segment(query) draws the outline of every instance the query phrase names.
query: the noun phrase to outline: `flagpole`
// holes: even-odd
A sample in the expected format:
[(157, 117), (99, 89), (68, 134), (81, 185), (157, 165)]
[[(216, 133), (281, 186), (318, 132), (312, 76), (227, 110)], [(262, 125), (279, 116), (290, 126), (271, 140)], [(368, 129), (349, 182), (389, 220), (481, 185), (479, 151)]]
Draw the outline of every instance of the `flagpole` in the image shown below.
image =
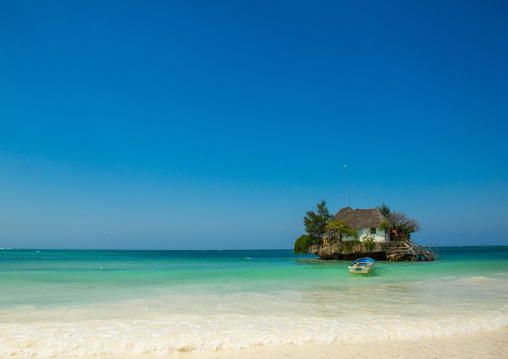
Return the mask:
[(346, 165), (344, 166), (345, 170), (347, 183), (348, 189), (349, 203), (349, 207), (351, 207), (350, 198), (349, 182), (348, 181), (347, 170)]

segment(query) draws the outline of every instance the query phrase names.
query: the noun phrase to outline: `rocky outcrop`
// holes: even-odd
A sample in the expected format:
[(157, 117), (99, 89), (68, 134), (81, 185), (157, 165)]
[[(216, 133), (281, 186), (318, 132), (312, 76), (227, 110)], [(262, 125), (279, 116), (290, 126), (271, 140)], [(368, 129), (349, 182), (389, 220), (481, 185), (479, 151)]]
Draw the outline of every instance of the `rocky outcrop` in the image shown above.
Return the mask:
[(407, 253), (403, 254), (395, 254), (387, 255), (388, 262), (389, 261), (393, 261), (397, 262), (402, 261), (417, 261), (417, 259), (415, 255), (410, 253)]
[(439, 260), (438, 256), (429, 247), (425, 248), (408, 239), (404, 240), (387, 242), (375, 242), (366, 247), (366, 242), (354, 241), (350, 241), (336, 242), (324, 244), (314, 245), (307, 249), (307, 253), (318, 255), (321, 259), (328, 260), (354, 260), (364, 257), (369, 257), (377, 260), (400, 261), (428, 261)]
[(308, 253), (317, 255), (324, 260), (355, 260), (362, 257), (369, 257), (378, 260), (387, 260), (387, 255), (384, 247), (384, 243), (374, 243), (374, 248), (366, 248), (362, 244), (343, 242), (334, 242), (336, 243), (323, 244), (311, 246), (307, 250)]

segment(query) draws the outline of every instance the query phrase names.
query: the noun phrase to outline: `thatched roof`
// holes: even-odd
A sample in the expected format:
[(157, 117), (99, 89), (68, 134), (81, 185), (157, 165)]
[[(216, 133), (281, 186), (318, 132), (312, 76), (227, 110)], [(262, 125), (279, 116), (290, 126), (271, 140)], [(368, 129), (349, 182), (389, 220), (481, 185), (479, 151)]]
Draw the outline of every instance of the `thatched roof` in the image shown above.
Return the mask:
[(386, 218), (377, 208), (371, 209), (358, 209), (354, 210), (350, 207), (345, 207), (335, 214), (331, 221), (341, 220), (346, 222), (350, 227), (354, 229), (367, 228), (377, 228)]

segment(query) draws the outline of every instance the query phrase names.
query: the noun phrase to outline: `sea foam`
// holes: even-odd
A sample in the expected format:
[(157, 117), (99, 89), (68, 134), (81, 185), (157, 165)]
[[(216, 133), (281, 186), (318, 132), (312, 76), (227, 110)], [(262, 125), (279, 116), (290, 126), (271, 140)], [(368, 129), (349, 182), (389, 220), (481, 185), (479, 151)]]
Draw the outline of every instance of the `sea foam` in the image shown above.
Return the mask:
[(23, 358), (29, 357), (38, 358), (72, 356), (138, 354), (144, 353), (209, 352), (225, 349), (238, 349), (295, 344), (330, 343), (373, 343), (380, 340), (434, 338), (491, 331), (508, 326), (508, 249), (486, 249), (484, 254), (467, 250), (442, 251), (442, 261), (431, 263), (392, 263), (380, 262), (369, 276), (350, 275), (345, 262), (294, 257), (292, 251), (225, 251), (221, 252), (131, 251), (0, 251), (0, 357)]
[(60, 322), (27, 324), (0, 324), (0, 356), (9, 358), (67, 356), (157, 353), (161, 354), (178, 352), (199, 351), (213, 352), (222, 349), (239, 349), (262, 345), (273, 346), (287, 344), (329, 343), (340, 342), (349, 343), (396, 339), (416, 339), (466, 334), (501, 329), (508, 325), (508, 316), (497, 313), (487, 313), (473, 317), (449, 318), (437, 320), (395, 317), (372, 317), (329, 319), (305, 317), (256, 316), (234, 315), (212, 317), (190, 316), (183, 315), (158, 320), (114, 321), (86, 321), (75, 323)]

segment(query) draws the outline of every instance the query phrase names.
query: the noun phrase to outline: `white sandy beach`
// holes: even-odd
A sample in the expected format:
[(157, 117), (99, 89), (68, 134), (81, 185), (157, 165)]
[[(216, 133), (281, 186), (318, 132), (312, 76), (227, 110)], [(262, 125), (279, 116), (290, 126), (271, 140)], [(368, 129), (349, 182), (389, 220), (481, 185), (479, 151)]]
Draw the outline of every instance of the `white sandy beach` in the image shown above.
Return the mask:
[(508, 358), (508, 328), (501, 330), (464, 335), (414, 340), (404, 340), (396, 339), (384, 341), (372, 341), (364, 343), (341, 343), (268, 346), (260, 346), (239, 350), (220, 350), (212, 353), (200, 352), (178, 353), (162, 355), (158, 354), (127, 355), (123, 356), (92, 356), (96, 359), (132, 359), (137, 358), (148, 359), (163, 358), (170, 359), (174, 358), (185, 359), (234, 359), (238, 358), (247, 359), (292, 358), (296, 359), (317, 358), (354, 358), (358, 357), (391, 358), (471, 358), (494, 359)]

